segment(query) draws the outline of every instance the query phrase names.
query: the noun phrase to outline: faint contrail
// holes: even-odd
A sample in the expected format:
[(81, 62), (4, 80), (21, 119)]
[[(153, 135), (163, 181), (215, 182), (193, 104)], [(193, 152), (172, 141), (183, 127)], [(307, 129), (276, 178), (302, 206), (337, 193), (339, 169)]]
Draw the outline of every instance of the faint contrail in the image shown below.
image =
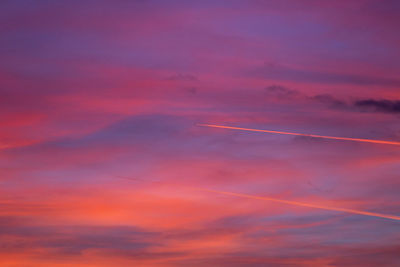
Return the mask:
[(389, 215), (371, 212), (355, 210), (351, 209), (331, 207), (305, 203), (294, 201), (283, 200), (274, 198), (257, 196), (239, 193), (220, 191), (207, 189), (197, 188), (197, 190), (232, 196), (241, 197), (251, 199), (264, 200), (282, 203), (286, 204), (306, 207), (327, 210), (343, 212), (355, 214), (362, 215), (377, 217), (396, 220), (400, 221), (400, 216)]
[(276, 131), (266, 130), (255, 129), (245, 128), (226, 126), (221, 125), (203, 124), (197, 124), (198, 126), (209, 127), (219, 128), (230, 129), (246, 131), (271, 133), (288, 135), (303, 136), (318, 138), (330, 139), (341, 140), (349, 141), (364, 142), (380, 144), (396, 145), (400, 145), (400, 142), (388, 141), (381, 140), (365, 139), (354, 138), (338, 137), (326, 136), (310, 134), (295, 133), (289, 132)]
[(400, 216), (389, 215), (378, 213), (357, 210), (342, 208), (332, 207), (319, 205), (300, 202), (273, 198), (267, 197), (257, 196), (239, 193), (230, 192), (214, 190), (204, 188), (185, 186), (173, 183), (166, 183), (159, 181), (147, 181), (143, 179), (137, 178), (132, 178), (124, 176), (116, 176), (116, 177), (129, 180), (146, 182), (178, 186), (182, 188), (187, 188), (185, 189), (200, 191), (226, 195), (259, 200), (263, 200), (281, 203), (292, 205), (318, 209), (334, 211), (342, 212), (361, 215), (390, 219), (400, 221)]

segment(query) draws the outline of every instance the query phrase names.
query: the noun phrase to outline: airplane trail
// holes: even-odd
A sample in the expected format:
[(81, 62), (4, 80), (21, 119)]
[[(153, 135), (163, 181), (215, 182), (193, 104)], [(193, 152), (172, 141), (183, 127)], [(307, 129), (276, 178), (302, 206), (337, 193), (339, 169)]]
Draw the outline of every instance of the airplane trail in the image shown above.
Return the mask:
[(288, 132), (265, 130), (246, 128), (227, 126), (220, 125), (206, 124), (197, 124), (197, 126), (208, 127), (218, 128), (229, 129), (247, 131), (256, 132), (260, 132), (289, 135), (300, 136), (329, 139), (340, 140), (350, 141), (363, 142), (380, 144), (395, 145), (400, 145), (400, 142), (390, 141), (379, 140), (367, 139), (354, 138), (340, 137), (327, 136), (311, 134), (307, 134)]
[(226, 195), (239, 197), (251, 199), (263, 200), (277, 202), (286, 204), (299, 206), (326, 210), (342, 212), (361, 215), (376, 217), (390, 219), (400, 221), (400, 216), (389, 215), (378, 213), (350, 209), (333, 207), (317, 205), (294, 201), (285, 200), (267, 197), (263, 197), (239, 193), (220, 191), (200, 188), (199, 188), (197, 190)]
[(247, 194), (230, 192), (214, 190), (210, 189), (195, 187), (185, 186), (177, 184), (161, 182), (162, 181), (147, 181), (143, 179), (138, 178), (134, 178), (123, 176), (116, 176), (116, 177), (129, 180), (146, 182), (162, 184), (172, 185), (191, 190), (200, 191), (219, 194), (244, 198), (251, 199), (268, 201), (280, 203), (297, 206), (327, 210), (332, 211), (343, 212), (353, 214), (382, 218), (395, 220), (400, 222), (400, 216), (390, 215), (372, 212), (343, 208), (333, 207), (320, 205), (312, 204), (301, 202), (286, 200), (268, 197), (256, 196)]

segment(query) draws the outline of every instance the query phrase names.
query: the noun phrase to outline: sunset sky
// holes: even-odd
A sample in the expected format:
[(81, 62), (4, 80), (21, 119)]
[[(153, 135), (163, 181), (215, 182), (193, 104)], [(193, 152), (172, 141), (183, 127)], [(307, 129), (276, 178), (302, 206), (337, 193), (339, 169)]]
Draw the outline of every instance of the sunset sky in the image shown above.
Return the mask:
[[(109, 267), (147, 266), (158, 267), (333, 266), (400, 266), (400, 146), (393, 144), (400, 142), (400, 0), (108, 0), (2, 0), (0, 7), (0, 267)], [(305, 134), (293, 135), (201, 126), (202, 124)], [(313, 137), (309, 135), (388, 141), (380, 143)]]

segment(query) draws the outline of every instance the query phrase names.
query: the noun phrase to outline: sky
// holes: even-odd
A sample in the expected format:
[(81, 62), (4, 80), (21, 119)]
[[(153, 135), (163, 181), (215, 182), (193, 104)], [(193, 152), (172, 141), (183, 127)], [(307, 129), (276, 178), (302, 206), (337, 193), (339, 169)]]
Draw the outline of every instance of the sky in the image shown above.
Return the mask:
[[(395, 0), (349, 0), (343, 1), (313, 0), (212, 0), (194, 1), (172, 0), (75, 0), (61, 1), (39, 0), (3, 0), (0, 4), (0, 265), (5, 267), (68, 266), (86, 267), (125, 266), (230, 266), (400, 266), (400, 176), (400, 147), (395, 145), (313, 137), (311, 135), (400, 142), (400, 34), (400, 2)], [(306, 134), (298, 136), (201, 126), (201, 124)]]

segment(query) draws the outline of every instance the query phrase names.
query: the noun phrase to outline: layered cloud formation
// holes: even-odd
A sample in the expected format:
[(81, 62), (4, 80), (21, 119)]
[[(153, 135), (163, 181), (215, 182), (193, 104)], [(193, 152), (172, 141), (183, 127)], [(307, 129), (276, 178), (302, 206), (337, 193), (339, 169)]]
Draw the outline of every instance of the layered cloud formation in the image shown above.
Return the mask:
[(0, 266), (340, 266), (395, 266), (399, 264), (399, 221), (330, 210), (322, 210), (215, 193), (211, 190), (236, 193), (337, 208), (400, 216), (399, 174), (400, 150), (395, 146), (321, 139), (304, 136), (283, 136), (200, 127), (200, 123), (331, 136), (399, 142), (400, 60), (400, 37), (396, 33), (400, 25), (398, 1), (351, 0), (347, 1), (256, 1), (155, 1), (3, 1), (0, 5), (0, 123)]

